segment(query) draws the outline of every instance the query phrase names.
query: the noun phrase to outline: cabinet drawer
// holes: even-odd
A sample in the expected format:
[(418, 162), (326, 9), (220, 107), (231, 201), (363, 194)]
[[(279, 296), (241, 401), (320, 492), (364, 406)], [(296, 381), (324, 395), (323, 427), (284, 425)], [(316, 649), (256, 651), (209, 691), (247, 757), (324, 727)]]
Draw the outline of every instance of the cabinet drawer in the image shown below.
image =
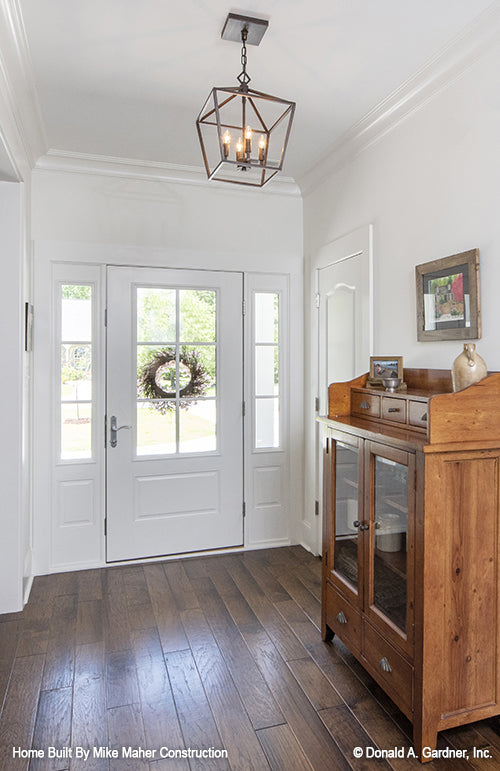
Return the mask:
[(428, 419), (428, 402), (410, 401), (408, 402), (409, 418), (409, 424), (414, 426), (427, 427)]
[(351, 393), (351, 412), (362, 417), (380, 418), (380, 395), (360, 393), (353, 390)]
[(349, 604), (331, 585), (327, 584), (326, 589), (327, 624), (330, 628), (347, 646), (353, 652), (361, 652), (361, 614)]
[(394, 398), (394, 397), (383, 396), (381, 399), (381, 417), (386, 420), (402, 423), (406, 423), (406, 401), (403, 399)]
[(369, 666), (370, 671), (378, 682), (387, 692), (392, 699), (407, 715), (411, 714), (413, 707), (413, 666), (365, 621), (363, 625), (363, 657)]

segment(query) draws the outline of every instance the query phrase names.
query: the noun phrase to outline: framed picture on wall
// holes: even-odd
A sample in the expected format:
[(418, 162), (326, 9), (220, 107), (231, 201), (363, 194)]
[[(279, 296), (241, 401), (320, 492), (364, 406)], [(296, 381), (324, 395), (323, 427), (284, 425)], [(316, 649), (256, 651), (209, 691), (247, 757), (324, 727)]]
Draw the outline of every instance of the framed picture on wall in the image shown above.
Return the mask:
[(468, 251), (416, 266), (417, 316), (417, 341), (477, 339), (481, 337), (480, 304), (479, 249), (473, 249)]

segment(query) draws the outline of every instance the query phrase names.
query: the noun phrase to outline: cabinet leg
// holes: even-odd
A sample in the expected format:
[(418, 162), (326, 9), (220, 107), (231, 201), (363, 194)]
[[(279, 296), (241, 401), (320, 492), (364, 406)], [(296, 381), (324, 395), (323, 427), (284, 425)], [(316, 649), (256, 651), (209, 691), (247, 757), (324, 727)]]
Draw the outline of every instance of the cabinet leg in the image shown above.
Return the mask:
[[(423, 725), (416, 722), (413, 729), (413, 736), (415, 752), (417, 753), (421, 762), (424, 763), (429, 762), (432, 758), (429, 751), (436, 749), (437, 741), (437, 731), (434, 723), (433, 725)], [(424, 748), (427, 752), (428, 757), (424, 757)]]
[(332, 640), (334, 636), (334, 632), (330, 629), (330, 627), (325, 624), (323, 625), (322, 626), (322, 638), (324, 642), (329, 642)]

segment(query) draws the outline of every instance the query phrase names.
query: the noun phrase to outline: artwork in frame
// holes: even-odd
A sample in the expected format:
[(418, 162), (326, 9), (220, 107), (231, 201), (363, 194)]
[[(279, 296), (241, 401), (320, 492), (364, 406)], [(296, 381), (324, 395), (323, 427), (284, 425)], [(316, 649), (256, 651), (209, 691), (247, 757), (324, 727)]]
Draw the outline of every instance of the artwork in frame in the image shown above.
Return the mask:
[(370, 384), (382, 384), (382, 378), (398, 378), (403, 379), (403, 358), (400, 356), (370, 356), (370, 363), (369, 380)]
[(417, 314), (417, 341), (477, 339), (481, 337), (479, 269), (479, 249), (473, 249), (461, 253), (416, 266)]

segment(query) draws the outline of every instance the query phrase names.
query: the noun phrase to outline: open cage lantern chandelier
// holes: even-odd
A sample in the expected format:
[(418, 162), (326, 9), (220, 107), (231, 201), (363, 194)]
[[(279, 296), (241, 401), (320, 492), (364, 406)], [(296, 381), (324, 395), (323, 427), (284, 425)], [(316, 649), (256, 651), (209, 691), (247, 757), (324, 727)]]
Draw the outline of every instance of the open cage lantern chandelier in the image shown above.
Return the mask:
[(242, 70), (238, 78), (239, 85), (232, 87), (213, 87), (196, 121), (206, 171), (209, 180), (215, 180), (258, 187), (262, 187), (282, 169), (295, 109), (295, 103), (248, 88), (251, 77), (247, 73), (247, 44), (258, 45), (268, 25), (268, 21), (229, 13), (221, 35), (223, 39), (242, 43), (241, 60)]

